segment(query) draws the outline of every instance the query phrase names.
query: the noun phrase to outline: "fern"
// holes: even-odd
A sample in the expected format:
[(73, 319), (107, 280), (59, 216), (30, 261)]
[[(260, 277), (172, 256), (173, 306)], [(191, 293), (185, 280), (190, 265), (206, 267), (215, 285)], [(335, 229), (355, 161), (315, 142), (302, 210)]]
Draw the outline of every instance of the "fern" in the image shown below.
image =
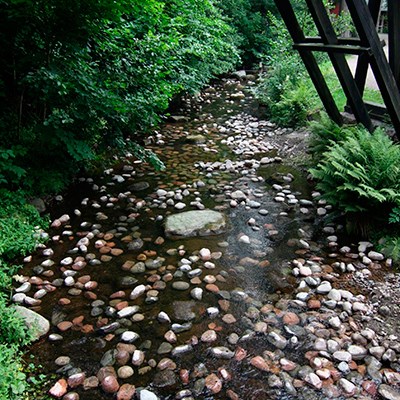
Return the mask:
[[(400, 147), (392, 142), (382, 130), (378, 129), (372, 135), (364, 129), (359, 127), (353, 128), (340, 128), (333, 126), (334, 130), (328, 133), (329, 137), (340, 132), (344, 139), (336, 142), (332, 140), (329, 141), (330, 149), (322, 139), (316, 144), (317, 148), (325, 148), (326, 150), (322, 155), (322, 159), (316, 167), (310, 170), (313, 177), (318, 181), (317, 188), (323, 192), (322, 198), (346, 214), (359, 213), (368, 213), (371, 219), (388, 218), (392, 209), (391, 220), (400, 219), (399, 214), (392, 211), (400, 209), (395, 207), (400, 205)], [(319, 131), (319, 137), (326, 137)], [(320, 130), (321, 125), (313, 124)]]

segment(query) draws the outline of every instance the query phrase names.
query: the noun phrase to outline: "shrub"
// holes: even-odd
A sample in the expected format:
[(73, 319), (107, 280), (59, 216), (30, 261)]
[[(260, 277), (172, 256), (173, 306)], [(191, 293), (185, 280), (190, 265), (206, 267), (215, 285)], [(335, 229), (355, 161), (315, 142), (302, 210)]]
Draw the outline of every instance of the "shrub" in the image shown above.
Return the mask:
[(364, 218), (362, 224), (366, 229), (368, 222), (372, 223), (381, 220), (387, 221), (392, 210), (400, 205), (400, 147), (392, 142), (388, 136), (379, 128), (372, 135), (364, 128), (359, 127), (348, 132), (345, 139), (337, 143), (331, 141), (331, 148), (322, 155), (322, 161), (314, 168), (309, 171), (317, 181), (317, 188), (322, 191), (322, 197), (339, 210), (345, 213), (349, 221)]
[(0, 399), (16, 400), (20, 400), (26, 388), (26, 376), (22, 371), (22, 365), (18, 360), (20, 356), (19, 351), (17, 346), (8, 344), (0, 344)]
[(34, 250), (40, 241), (39, 226), (45, 226), (45, 219), (41, 218), (36, 209), (32, 206), (26, 203), (23, 192), (10, 192), (3, 189), (0, 192), (0, 257), (8, 260)]

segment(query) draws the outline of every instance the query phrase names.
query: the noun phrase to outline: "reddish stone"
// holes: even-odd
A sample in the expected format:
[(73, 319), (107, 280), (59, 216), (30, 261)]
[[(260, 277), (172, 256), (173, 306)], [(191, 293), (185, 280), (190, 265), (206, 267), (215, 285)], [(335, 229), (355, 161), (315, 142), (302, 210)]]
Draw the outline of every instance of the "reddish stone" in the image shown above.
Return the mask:
[(69, 321), (63, 321), (58, 324), (57, 327), (61, 332), (64, 332), (70, 329), (73, 325), (73, 323)]
[(220, 299), (219, 301), (218, 299), (218, 303), (222, 311), (227, 312), (230, 306), (230, 302), (227, 300)]
[(71, 268), (76, 271), (79, 271), (83, 269), (87, 264), (83, 262), (81, 262), (73, 264)]
[(78, 387), (78, 386), (82, 385), (86, 377), (84, 371), (83, 373), (79, 373), (71, 375), (68, 379), (68, 383), (69, 387), (74, 388)]
[(91, 279), (90, 275), (86, 275), (79, 277), (77, 281), (83, 284), (84, 284), (90, 281)]
[(310, 299), (307, 304), (309, 309), (319, 309), (321, 306), (321, 302), (319, 300), (315, 299)]
[(240, 361), (247, 357), (247, 351), (244, 349), (240, 347), (238, 347), (235, 352), (235, 357), (234, 355), (235, 360)]
[(103, 390), (107, 393), (115, 393), (119, 391), (120, 386), (115, 376), (109, 375), (110, 376), (106, 376), (101, 382), (101, 386)]
[(270, 313), (274, 308), (275, 307), (271, 304), (267, 304), (265, 305), (260, 309), (261, 313), (266, 314)]
[(71, 300), (67, 298), (60, 298), (58, 302), (58, 304), (62, 306), (67, 305), (69, 305), (71, 302)]
[(189, 382), (189, 371), (186, 369), (181, 369), (179, 375), (180, 373), (180, 378), (183, 384), (188, 384)]
[(116, 378), (117, 374), (115, 370), (112, 366), (101, 367), (97, 374), (97, 379), (101, 382), (108, 376), (112, 376)]
[(100, 254), (107, 254), (111, 252), (111, 248), (108, 246), (104, 246), (100, 248), (99, 251)]
[(365, 392), (374, 397), (377, 395), (377, 386), (375, 382), (371, 381), (364, 381), (362, 384), (362, 388), (363, 388)]
[(55, 397), (60, 398), (66, 394), (67, 392), (67, 386), (68, 388), (67, 382), (65, 379), (61, 379), (56, 382), (56, 384), (49, 390), (49, 394)]
[(43, 284), (43, 280), (41, 278), (34, 276), (30, 278), (29, 281), (32, 285), (41, 285)]
[(261, 370), (264, 371), (268, 372), (270, 371), (270, 367), (268, 363), (260, 356), (255, 356), (257, 357), (253, 357), (250, 361), (250, 364), (256, 368)]
[(140, 261), (145, 261), (147, 260), (147, 256), (144, 254), (140, 254), (137, 256), (137, 260)]
[(127, 271), (131, 269), (135, 264), (135, 262), (130, 260), (127, 261), (123, 264), (121, 268), (123, 271)]
[(97, 298), (97, 294), (94, 293), (90, 291), (88, 291), (84, 293), (84, 297), (90, 300), (96, 300)]
[(114, 293), (110, 296), (110, 299), (124, 298), (126, 295), (124, 291), (118, 291)]
[(87, 334), (92, 333), (94, 332), (94, 328), (93, 325), (89, 324), (84, 324), (86, 325), (83, 325), (80, 329), (82, 333)]
[(152, 283), (154, 283), (160, 280), (161, 278), (161, 276), (155, 273), (152, 275), (151, 275), (147, 278), (147, 282)]
[(75, 317), (72, 321), (73, 324), (76, 325), (81, 324), (83, 322), (84, 318), (84, 317), (82, 314), (81, 316)]
[[(157, 365), (157, 369), (161, 370), (175, 370), (177, 367), (176, 363), (172, 360), (169, 358), (164, 358), (160, 360), (160, 361)], [(184, 369), (180, 371), (181, 379), (182, 381), (185, 380), (185, 375), (186, 377), (185, 371), (187, 371), (187, 372), (189, 371)]]
[(129, 306), (129, 305), (128, 301), (122, 301), (120, 302), (115, 305), (115, 309), (118, 311), (119, 311)]
[(124, 350), (119, 350), (115, 357), (116, 359), (117, 365), (118, 365), (122, 366), (127, 364), (130, 358), (130, 354), (128, 351)]
[(258, 265), (263, 268), (265, 268), (269, 266), (270, 266), (270, 261), (268, 260), (264, 260), (262, 261), (258, 264)]
[(118, 256), (122, 254), (123, 254), (123, 250), (118, 248), (114, 248), (111, 250), (111, 254), (114, 256)]
[(136, 389), (134, 385), (131, 385), (127, 383), (121, 386), (117, 394), (117, 400), (129, 400), (133, 399), (134, 395), (135, 395)]
[(129, 353), (130, 354), (134, 354), (132, 353), (136, 350), (136, 346), (132, 344), (124, 343), (120, 343), (122, 342), (118, 343), (116, 347), (118, 351), (125, 351)]
[(283, 358), (283, 359), (280, 360), (280, 363), (282, 370), (287, 371), (287, 372), (290, 371), (294, 370), (297, 366), (297, 364), (289, 360)]
[(95, 281), (90, 281), (86, 283), (85, 282), (84, 288), (87, 290), (94, 290), (98, 287), (98, 283)]
[(206, 290), (207, 290), (213, 293), (218, 293), (220, 289), (219, 289), (217, 285), (213, 284), (208, 284), (205, 286)]
[(202, 283), (201, 279), (199, 277), (195, 277), (191, 279), (190, 282), (190, 283), (194, 285), (198, 285)]
[(288, 312), (283, 315), (283, 323), (286, 325), (296, 325), (300, 323), (300, 318), (295, 313), (291, 312)]
[(305, 382), (299, 379), (294, 379), (293, 382), (293, 386), (296, 388), (301, 388), (305, 386)]
[(218, 377), (216, 374), (209, 374), (205, 379), (205, 385), (209, 391), (210, 390), (213, 394), (215, 394), (219, 393), (222, 389), (222, 382)]

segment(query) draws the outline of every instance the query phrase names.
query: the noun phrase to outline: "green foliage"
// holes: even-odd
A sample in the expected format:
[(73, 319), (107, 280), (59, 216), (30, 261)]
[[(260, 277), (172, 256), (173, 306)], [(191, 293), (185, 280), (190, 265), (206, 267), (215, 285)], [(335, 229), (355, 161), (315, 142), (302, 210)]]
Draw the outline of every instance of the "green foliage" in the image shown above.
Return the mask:
[(320, 160), (320, 158), (325, 152), (329, 150), (333, 143), (337, 143), (342, 141), (346, 139), (347, 135), (352, 132), (352, 128), (347, 126), (346, 127), (337, 125), (334, 121), (330, 119), (326, 113), (320, 113), (320, 119), (312, 121), (309, 124), (311, 134), (308, 145), (314, 160)]
[(17, 346), (6, 343), (4, 344), (0, 344), (0, 399), (16, 400), (20, 400), (26, 388), (26, 376), (22, 371), (22, 365), (18, 360), (20, 356), (19, 351)]
[(400, 236), (398, 235), (389, 235), (380, 240), (379, 247), (378, 246), (379, 251), (383, 252), (386, 257), (390, 257), (397, 264), (399, 263), (400, 259)]
[(4, 190), (0, 190), (0, 257), (7, 260), (34, 250), (38, 243), (40, 238), (39, 227), (45, 224), (44, 220), (33, 206), (27, 204), (23, 192), (11, 192)]
[(378, 129), (371, 135), (365, 128), (359, 128), (345, 132), (345, 139), (336, 143), (332, 141), (330, 149), (321, 155), (322, 159), (316, 168), (311, 169), (310, 172), (317, 181), (317, 188), (323, 192), (322, 197), (349, 217), (366, 215), (370, 221), (382, 219), (387, 221), (390, 213), (394, 207), (400, 205), (400, 147), (392, 142), (382, 130)]
[[(305, 68), (297, 52), (292, 49), (293, 42), (283, 21), (280, 17), (272, 13), (267, 14), (269, 30), (268, 52), (263, 57), (268, 70), (261, 78), (254, 91), (255, 95), (262, 104), (266, 105), (268, 118), (281, 126), (295, 127), (306, 123), (308, 115), (321, 108), (321, 103)], [(340, 107), (344, 106), (345, 98), (339, 82), (336, 78), (331, 65), (326, 54), (320, 53), (313, 53), (321, 66), (329, 87)], [(306, 36), (318, 36), (318, 32), (304, 1), (300, 0), (291, 1), (298, 20)], [(353, 30), (351, 19), (348, 13), (344, 12), (339, 16), (330, 13), (331, 20), (335, 30), (340, 35)], [(325, 6), (329, 9), (329, 2), (325, 2)]]
[[(235, 32), (223, 19), (220, 12), (210, 0), (151, 0), (144, 2), (136, 0), (115, 3), (102, 0), (51, 0), (44, 2), (32, 2), (28, 0), (0, 0), (0, 55), (3, 61), (0, 70), (0, 103), (1, 109), (0, 118), (4, 147), (0, 152), (0, 186), (19, 185), (30, 191), (58, 189), (69, 180), (72, 174), (95, 158), (97, 154), (126, 145), (127, 139), (142, 144), (146, 132), (160, 121), (172, 97), (182, 92), (196, 92), (213, 77), (231, 69), (240, 61), (235, 44)], [(17, 153), (18, 145), (23, 151)]]
[(400, 207), (394, 207), (391, 212), (389, 216), (389, 223), (394, 224), (400, 224)]
[(267, 12), (272, 10), (276, 13), (277, 11), (272, 1), (252, 0), (220, 0), (215, 3), (228, 18), (229, 23), (236, 28), (238, 35), (237, 42), (240, 49), (243, 63), (245, 67), (250, 68), (262, 59), (263, 54), (267, 54), (269, 50), (268, 45), (269, 28), (267, 18)]
[[(282, 19), (270, 13), (268, 15), (268, 21), (270, 33), (268, 46), (269, 50), (265, 60), (267, 67), (267, 72), (260, 79), (258, 84), (254, 90), (254, 93), (258, 100), (267, 107), (267, 115), (272, 121), (284, 126), (295, 126), (304, 124), (308, 113), (310, 97), (315, 97), (313, 89), (308, 83), (304, 84), (307, 78), (307, 73), (297, 52), (293, 51), (292, 46), (292, 40)], [(297, 7), (297, 16), (300, 23), (309, 35), (315, 34), (315, 29), (312, 25), (311, 16), (301, 7), (299, 2), (295, 2), (295, 5), (299, 3)]]
[(281, 95), (279, 101), (270, 105), (270, 109), (272, 117), (272, 121), (277, 123), (278, 125), (295, 127), (304, 125), (304, 121), (307, 120), (309, 112), (309, 102), (315, 102), (315, 94), (312, 90), (311, 92), (308, 83), (303, 81), (298, 83), (298, 85), (294, 86), (290, 89), (285, 89)]
[(20, 346), (28, 344), (31, 340), (31, 336), (24, 323), (22, 319), (18, 316), (13, 308), (8, 306), (5, 296), (0, 293), (0, 313), (1, 317), (0, 322), (0, 343), (11, 343), (20, 345)]

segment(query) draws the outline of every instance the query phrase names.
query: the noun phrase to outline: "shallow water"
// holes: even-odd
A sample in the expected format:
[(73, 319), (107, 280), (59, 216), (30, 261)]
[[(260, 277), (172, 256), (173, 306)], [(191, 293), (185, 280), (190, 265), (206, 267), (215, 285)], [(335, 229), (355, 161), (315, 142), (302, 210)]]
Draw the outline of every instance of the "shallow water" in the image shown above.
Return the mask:
[[(218, 340), (211, 344), (201, 342), (194, 347), (194, 351), (173, 358), (177, 365), (177, 371), (184, 369), (192, 371), (195, 364), (204, 363), (211, 374), (222, 367), (230, 372), (232, 379), (225, 382), (221, 393), (212, 395), (206, 391), (196, 394), (195, 399), (227, 399), (226, 390), (233, 389), (241, 398), (258, 399), (289, 399), (288, 394), (268, 388), (266, 374), (241, 361), (218, 359), (210, 355), (209, 348), (216, 346), (238, 347), (227, 344), (227, 336), (233, 332), (243, 335), (250, 329), (242, 318), (250, 305), (272, 304), (292, 291), (291, 277), (288, 273), (288, 262), (295, 257), (296, 248), (287, 246), (288, 240), (297, 236), (298, 229), (306, 226), (313, 232), (313, 222), (309, 215), (301, 215), (292, 207), (287, 207), (274, 201), (275, 192), (270, 187), (275, 183), (288, 184), (282, 177), (293, 176), (290, 188), (299, 198), (310, 199), (311, 190), (304, 176), (292, 166), (276, 163), (259, 168), (255, 174), (245, 175), (224, 171), (208, 171), (195, 167), (196, 163), (246, 159), (247, 155), (237, 155), (225, 144), (219, 143), (224, 136), (218, 133), (215, 124), (222, 125), (234, 114), (255, 111), (255, 104), (251, 99), (228, 102), (229, 93), (236, 91), (237, 87), (233, 85), (219, 97), (210, 97), (210, 104), (203, 104), (201, 110), (187, 112), (191, 121), (182, 123), (166, 123), (159, 131), (164, 145), (151, 145), (166, 165), (165, 172), (155, 172), (147, 166), (126, 158), (110, 175), (105, 174), (92, 178), (101, 190), (92, 190), (89, 182), (81, 183), (71, 190), (63, 204), (52, 209), (52, 217), (57, 217), (66, 212), (72, 216), (70, 225), (50, 232), (50, 237), (64, 230), (72, 231), (71, 235), (62, 235), (61, 240), (48, 244), (56, 253), (51, 257), (56, 263), (52, 269), (54, 274), (49, 281), (62, 276), (61, 268), (57, 265), (75, 246), (77, 241), (88, 230), (79, 226), (84, 221), (101, 224), (99, 239), (106, 234), (114, 235), (108, 242), (123, 250), (122, 254), (96, 266), (86, 265), (76, 276), (88, 275), (99, 284), (94, 292), (107, 306), (113, 293), (123, 289), (127, 295), (138, 284), (147, 284), (152, 271), (134, 275), (138, 282), (130, 286), (121, 286), (121, 277), (133, 275), (120, 269), (126, 260), (135, 260), (144, 250), (151, 251), (166, 259), (158, 273), (162, 276), (169, 271), (175, 274), (180, 260), (206, 247), (213, 252), (222, 252), (222, 257), (213, 261), (217, 268), (203, 271), (201, 278), (208, 274), (216, 276), (219, 289), (231, 292), (235, 289), (243, 291), (249, 298), (245, 301), (231, 300), (229, 311), (238, 321), (230, 325), (221, 322), (220, 316), (211, 320), (205, 311), (209, 307), (218, 307), (218, 296), (205, 290), (202, 301), (197, 301), (192, 311), (196, 314), (189, 331), (178, 334), (178, 345), (200, 336), (213, 321), (218, 329)], [(93, 300), (86, 298), (84, 292), (76, 296), (70, 296), (68, 287), (62, 286), (46, 295), (37, 310), (54, 323), (50, 333), (59, 333), (55, 323), (84, 316), (84, 324), (94, 325), (94, 333), (83, 334), (78, 326), (62, 333), (63, 341), (51, 342), (45, 337), (31, 347), (28, 355), (33, 354), (37, 363), (42, 365), (45, 372), (61, 377), (53, 360), (62, 355), (69, 355), (72, 367), (85, 372), (87, 376), (95, 375), (100, 367), (100, 361), (107, 350), (115, 349), (119, 335), (104, 335), (96, 326), (104, 312), (96, 318), (91, 315)], [(159, 218), (178, 211), (171, 207), (160, 209), (154, 202), (156, 189), (175, 190), (184, 185), (190, 185), (199, 180), (206, 182), (205, 187), (194, 189), (189, 186), (190, 200), (198, 196), (207, 208), (221, 209), (227, 215), (228, 227), (226, 232), (217, 236), (173, 240), (167, 238), (161, 246), (153, 243), (158, 236), (164, 237), (163, 223)], [(158, 301), (147, 305), (143, 296), (129, 301), (129, 305), (138, 305), (145, 318), (142, 322), (124, 321), (125, 328), (137, 332), (141, 338), (134, 344), (140, 349), (150, 339), (151, 345), (145, 348), (146, 360), (158, 360), (171, 355), (157, 355), (158, 346), (165, 341), (163, 335), (170, 327), (157, 321), (158, 312), (164, 311), (174, 320), (175, 300), (191, 301), (188, 289), (183, 292), (172, 290), (167, 282), (167, 288), (159, 292)], [(176, 392), (193, 384), (193, 378), (188, 385), (182, 385), (177, 374), (177, 383), (164, 388), (154, 388), (153, 382), (156, 368), (141, 376), (135, 367), (135, 375), (120, 382), (133, 384), (137, 387), (149, 387), (163, 399), (174, 399)], [(230, 207), (223, 190), (224, 186), (232, 186), (232, 190), (247, 190), (260, 195), (256, 200), (261, 203), (260, 208)], [(275, 348), (261, 335), (256, 335), (239, 343), (252, 356)], [(81, 387), (75, 390), (85, 400), (104, 400), (113, 398), (99, 389), (84, 391)], [(138, 231), (145, 244), (140, 250), (129, 250), (122, 237)], [(186, 143), (185, 138), (188, 132), (204, 134), (207, 139), (206, 146)], [(34, 276), (33, 269), (46, 258), (37, 253), (20, 274)], [(136, 175), (126, 174), (124, 183), (116, 183), (113, 176), (124, 173), (123, 165), (134, 165)], [(295, 346), (285, 350), (286, 356), (300, 362), (304, 352)], [(270, 264), (240, 267), (239, 262), (246, 256), (259, 262), (268, 260)], [(130, 189), (131, 184), (147, 181), (149, 188), (136, 192)], [(276, 149), (266, 153), (255, 154), (253, 158), (276, 157)], [(166, 250), (180, 247), (186, 253), (179, 255), (168, 255)], [(238, 237), (244, 234), (250, 237), (250, 245), (239, 242)], [(96, 222), (96, 214), (103, 211), (109, 219)], [(62, 306), (58, 304), (59, 298), (70, 298), (72, 303)], [(247, 223), (253, 217), (260, 229), (256, 231)], [(84, 197), (89, 197), (89, 206), (83, 208), (80, 203)], [(88, 252), (99, 253), (93, 246), (95, 238), (89, 246)], [(129, 191), (133, 194), (118, 200), (118, 195)], [(147, 201), (143, 208), (136, 207), (141, 198)], [(82, 211), (81, 217), (73, 216), (75, 207)], [(268, 215), (260, 216), (259, 208), (269, 210)], [(261, 181), (252, 181), (248, 176), (263, 177)], [(115, 198), (112, 208), (106, 206), (110, 199)], [(188, 281), (186, 274), (174, 279)], [(99, 198), (106, 195), (109, 199), (103, 203)], [(92, 208), (93, 203), (100, 204), (101, 208)], [(108, 317), (108, 323), (114, 321), (114, 317)], [(134, 219), (125, 221), (133, 213)], [(127, 200), (134, 197), (134, 203)], [(193, 268), (203, 263), (197, 262)]]

